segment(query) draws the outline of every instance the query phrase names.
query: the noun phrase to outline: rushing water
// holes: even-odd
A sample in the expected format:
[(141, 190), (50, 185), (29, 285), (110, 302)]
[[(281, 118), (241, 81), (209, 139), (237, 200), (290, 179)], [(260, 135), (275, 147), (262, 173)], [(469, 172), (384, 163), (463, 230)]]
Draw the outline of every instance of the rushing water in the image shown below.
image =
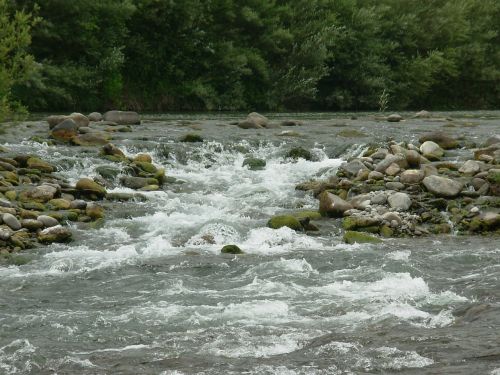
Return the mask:
[[(316, 199), (293, 188), (307, 179), (332, 176), (344, 157), (361, 152), (366, 143), (390, 138), (412, 141), (419, 133), (451, 122), (414, 120), (399, 124), (351, 119), (346, 115), (294, 114), (307, 123), (293, 136), (282, 136), (281, 131), (291, 129), (243, 130), (227, 124), (232, 116), (150, 116), (151, 121), (134, 128), (134, 132), (118, 135), (115, 143), (131, 156), (140, 152), (150, 152), (156, 165), (166, 167), (167, 175), (178, 180), (165, 186), (162, 191), (146, 193), (147, 201), (108, 204), (105, 226), (91, 229), (84, 225), (73, 225), (76, 240), (68, 245), (56, 244), (27, 252), (32, 261), (25, 265), (0, 268), (0, 374), (372, 374), (500, 374), (500, 246), (498, 238), (443, 236), (430, 238), (385, 240), (381, 245), (343, 245), (338, 227), (328, 220), (318, 222), (321, 231), (313, 236), (283, 228), (276, 231), (265, 227), (272, 214), (302, 209), (316, 209)], [(46, 146), (23, 140), (23, 135), (46, 132), (46, 125), (36, 122), (23, 124), (3, 141), (15, 152), (35, 152), (59, 166), (59, 173), (71, 182), (83, 176), (96, 176), (95, 167), (114, 164), (97, 157), (97, 150)], [(471, 119), (456, 114), (455, 128), (444, 128), (477, 142), (499, 129), (498, 112)], [(292, 161), (283, 157), (289, 149), (299, 144), (313, 150), (314, 161)], [(241, 165), (247, 155), (267, 159), (266, 169), (252, 172)], [(203, 144), (185, 144), (175, 141), (193, 128), (207, 139)], [(247, 254), (240, 256), (220, 255), (220, 248), (227, 244), (238, 244)], [(338, 136), (342, 129), (357, 129), (368, 136), (349, 140)], [(109, 191), (132, 192), (118, 184)]]

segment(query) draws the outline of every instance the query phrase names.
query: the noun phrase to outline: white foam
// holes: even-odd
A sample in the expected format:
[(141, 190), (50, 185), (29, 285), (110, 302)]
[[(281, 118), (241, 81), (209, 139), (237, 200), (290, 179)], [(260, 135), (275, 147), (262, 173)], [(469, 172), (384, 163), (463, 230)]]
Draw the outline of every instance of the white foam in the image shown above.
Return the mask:
[(296, 232), (288, 227), (283, 227), (276, 230), (269, 228), (259, 228), (250, 230), (248, 237), (242, 244), (242, 246), (246, 252), (259, 254), (282, 253), (288, 252), (294, 250), (318, 250), (323, 248), (323, 245), (319, 241)]

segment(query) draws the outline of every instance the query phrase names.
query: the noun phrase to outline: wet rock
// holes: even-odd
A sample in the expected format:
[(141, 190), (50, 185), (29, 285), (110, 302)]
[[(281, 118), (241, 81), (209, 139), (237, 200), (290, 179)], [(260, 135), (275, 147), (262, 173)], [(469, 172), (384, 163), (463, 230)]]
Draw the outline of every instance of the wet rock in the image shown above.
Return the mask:
[(355, 160), (345, 163), (344, 163), (340, 166), (340, 170), (344, 171), (348, 176), (355, 176), (357, 175), (359, 171), (369, 171), (369, 170), (360, 160), (356, 159)]
[(369, 156), (374, 160), (383, 160), (389, 153), (387, 149), (383, 148), (378, 148), (377, 151), (376, 151), (372, 154)]
[(68, 118), (67, 116), (63, 115), (51, 115), (45, 120), (47, 121), (49, 125), (49, 129), (52, 129), (59, 124)]
[(54, 139), (65, 142), (69, 142), (70, 140), (78, 135), (78, 125), (72, 119), (68, 118), (54, 127), (51, 132), (51, 135)]
[(292, 149), (286, 154), (286, 158), (291, 158), (296, 160), (300, 158), (307, 160), (311, 160), (312, 158), (311, 152), (301, 147), (297, 147)]
[(477, 173), (481, 170), (481, 164), (478, 162), (474, 160), (468, 160), (459, 168), (458, 172), (469, 175), (473, 175)]
[(417, 151), (413, 150), (407, 150), (405, 154), (406, 160), (409, 166), (412, 167), (419, 167), (421, 163), (421, 156)]
[(93, 112), (88, 115), (88, 119), (93, 122), (99, 122), (103, 120), (103, 117), (101, 113), (97, 112)]
[(136, 155), (133, 160), (136, 162), (143, 162), (152, 163), (152, 158), (149, 154), (141, 153), (137, 155)]
[(402, 117), (398, 114), (392, 114), (388, 116), (387, 119), (388, 122), (399, 122), (404, 119)]
[(458, 196), (461, 191), (463, 187), (462, 183), (452, 179), (440, 176), (434, 175), (425, 177), (422, 181), (427, 190), (435, 195), (445, 197), (452, 198)]
[(0, 226), (0, 241), (8, 241), (11, 237), (13, 233), (11, 230), (5, 228), (1, 228)]
[(238, 123), (238, 127), (245, 129), (255, 129), (264, 128), (268, 127), (269, 123), (269, 121), (266, 117), (255, 112), (253, 112), (249, 114), (245, 120)]
[(344, 234), (343, 238), (344, 242), (345, 242), (349, 244), (359, 243), (357, 244), (366, 243), (371, 243), (373, 244), (382, 242), (382, 240), (376, 237), (369, 235), (365, 233), (354, 231), (346, 231)]
[(52, 226), (54, 227), (47, 228), (42, 231), (38, 232), (38, 238), (39, 242), (48, 244), (53, 243), (62, 243), (70, 241), (72, 237), (71, 231), (67, 228), (60, 226)]
[(110, 137), (108, 134), (100, 132), (94, 132), (90, 133), (82, 134), (71, 138), (71, 143), (78, 146), (85, 146), (85, 147), (105, 145), (109, 142)]
[(301, 230), (303, 229), (301, 224), (298, 219), (293, 216), (289, 215), (278, 215), (280, 216), (275, 216), (270, 219), (267, 224), (267, 226), (273, 229), (278, 229), (282, 227), (286, 227), (290, 228), (294, 230)]
[(109, 121), (115, 123), (119, 125), (131, 125), (140, 124), (141, 122), (138, 112), (128, 111), (124, 111), (112, 110), (104, 113), (103, 118), (104, 121)]
[(13, 230), (16, 231), (21, 229), (22, 227), (20, 221), (13, 215), (9, 213), (5, 213), (2, 215), (2, 219), (3, 223)]
[(412, 202), (410, 197), (407, 193), (398, 192), (388, 196), (388, 202), (391, 208), (403, 211), (408, 211), (411, 206)]
[(114, 201), (121, 201), (123, 202), (133, 200), (141, 201), (142, 202), (147, 201), (147, 197), (141, 194), (137, 193), (133, 194), (127, 193), (108, 193), (106, 197), (107, 200)]
[(410, 169), (401, 173), (400, 178), (400, 182), (404, 184), (417, 184), (421, 182), (424, 178), (426, 173), (422, 170), (414, 170)]
[(102, 147), (101, 152), (104, 155), (115, 156), (122, 159), (126, 159), (126, 157), (124, 153), (117, 147), (114, 145), (110, 143), (108, 143)]
[(93, 220), (104, 218), (105, 214), (104, 208), (96, 204), (92, 203), (88, 204), (87, 204), (85, 211), (85, 214)]
[(253, 170), (261, 170), (265, 169), (266, 165), (266, 161), (262, 159), (256, 158), (248, 158), (244, 159), (242, 166), (248, 166), (248, 169)]
[(221, 249), (221, 253), (226, 254), (242, 254), (244, 253), (238, 246), (234, 245), (226, 245)]
[(488, 147), (493, 145), (496, 144), (500, 143), (500, 134), (499, 134), (492, 136), (487, 139), (484, 144), (484, 147)]
[(46, 215), (41, 215), (37, 217), (36, 220), (42, 223), (45, 228), (56, 226), (59, 225), (59, 221), (54, 218), (50, 216)]
[[(496, 160), (494, 159), (500, 160), (500, 143), (496, 143), (484, 148), (476, 149), (474, 152), (474, 158), (475, 160), (491, 161)], [(487, 157), (486, 160), (484, 160), (484, 157)]]
[(33, 199), (37, 201), (44, 202), (46, 202), (54, 198), (58, 191), (59, 190), (55, 187), (50, 185), (43, 184), (34, 188), (30, 191), (28, 192), (28, 196)]
[(352, 215), (343, 218), (342, 223), (342, 227), (346, 230), (351, 230), (355, 229), (365, 231), (363, 228), (378, 227), (381, 222), (381, 218), (368, 215), (358, 216)]
[(46, 162), (38, 158), (34, 157), (30, 157), (27, 161), (27, 167), (31, 169), (35, 169), (46, 173), (51, 173), (55, 171), (55, 167), (49, 163)]
[(203, 138), (200, 135), (196, 134), (191, 133), (184, 135), (180, 140), (180, 142), (188, 143), (192, 143), (203, 142)]
[(432, 141), (426, 141), (420, 146), (420, 150), (424, 157), (430, 160), (439, 160), (444, 154), (444, 153), (440, 146), (436, 143)]
[(387, 201), (387, 197), (385, 193), (375, 193), (371, 198), (371, 203), (375, 205), (382, 205), (386, 203)]
[(492, 231), (500, 228), (500, 214), (492, 211), (488, 211), (480, 214), (480, 215), (474, 217), (471, 221), (469, 225), (469, 229), (474, 232), (487, 231)]
[(351, 204), (340, 197), (336, 195), (326, 191), (325, 191), (319, 195), (320, 202), (319, 205), (319, 211), (323, 216), (336, 217), (342, 217), (345, 211), (352, 209), (353, 207)]
[(60, 198), (58, 199), (53, 199), (47, 202), (52, 207), (52, 209), (59, 210), (65, 210), (69, 209), (71, 205), (70, 201)]
[(118, 169), (113, 167), (107, 166), (100, 166), (96, 168), (96, 172), (103, 178), (106, 180), (111, 181), (113, 180), (119, 175), (121, 171)]
[(159, 185), (159, 183), (157, 179), (153, 178), (135, 177), (129, 176), (125, 176), (120, 179), (120, 180), (122, 184), (126, 187), (133, 189), (139, 189), (144, 187), (148, 185)]
[(439, 145), (444, 150), (456, 148), (460, 145), (456, 139), (441, 131), (436, 131), (434, 132), (424, 134), (419, 138), (419, 142), (423, 144), (428, 141), (431, 141)]
[(106, 194), (106, 190), (105, 188), (94, 181), (88, 178), (82, 178), (77, 182), (76, 187), (77, 190), (85, 194), (92, 194), (97, 196), (98, 197), (104, 197)]

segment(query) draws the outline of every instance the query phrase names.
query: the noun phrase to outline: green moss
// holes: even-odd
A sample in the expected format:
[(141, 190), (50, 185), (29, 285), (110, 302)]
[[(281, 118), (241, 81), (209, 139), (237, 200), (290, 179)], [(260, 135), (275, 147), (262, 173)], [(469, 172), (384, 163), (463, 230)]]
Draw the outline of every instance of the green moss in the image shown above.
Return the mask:
[(297, 159), (302, 158), (306, 160), (311, 160), (312, 158), (311, 152), (301, 147), (297, 147), (292, 149), (287, 153), (286, 157), (291, 158), (296, 160)]
[(382, 225), (384, 226), (381, 226), (379, 231), (381, 236), (387, 238), (393, 237), (394, 233), (394, 230), (388, 226), (386, 225)]
[(228, 254), (242, 254), (244, 253), (238, 246), (234, 245), (226, 245), (221, 249), (221, 253)]
[(281, 216), (277, 216), (273, 217), (268, 221), (267, 226), (273, 229), (278, 229), (282, 227), (286, 227), (290, 228), (294, 230), (303, 230), (302, 226), (297, 218), (293, 216), (289, 215), (279, 215)]
[(488, 181), (494, 184), (500, 184), (500, 169), (493, 169), (489, 171), (487, 178)]
[(249, 166), (247, 167), (251, 170), (261, 170), (265, 169), (266, 165), (266, 161), (262, 159), (256, 158), (246, 158), (243, 162), (242, 166)]
[(382, 240), (376, 237), (369, 235), (365, 233), (354, 231), (346, 231), (343, 238), (344, 242), (349, 243), (347, 244), (362, 243), (380, 243), (383, 241)]
[(135, 166), (136, 165), (145, 172), (153, 174), (157, 172), (157, 168), (151, 163), (147, 162), (134, 162)]
[(194, 143), (197, 142), (203, 142), (203, 138), (200, 135), (196, 134), (191, 133), (187, 134), (180, 139), (180, 142)]

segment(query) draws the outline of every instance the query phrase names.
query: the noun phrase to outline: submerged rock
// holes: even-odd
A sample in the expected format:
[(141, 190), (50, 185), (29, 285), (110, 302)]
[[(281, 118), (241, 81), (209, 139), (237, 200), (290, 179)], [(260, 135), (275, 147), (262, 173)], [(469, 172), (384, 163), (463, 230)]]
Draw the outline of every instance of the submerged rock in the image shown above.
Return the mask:
[(312, 154), (307, 150), (301, 147), (296, 147), (292, 149), (286, 154), (286, 158), (291, 158), (296, 160), (300, 158), (307, 160), (311, 160), (312, 158)]
[(262, 159), (256, 158), (248, 158), (244, 159), (242, 166), (248, 166), (248, 169), (253, 170), (261, 170), (265, 169), (266, 165), (266, 161)]

